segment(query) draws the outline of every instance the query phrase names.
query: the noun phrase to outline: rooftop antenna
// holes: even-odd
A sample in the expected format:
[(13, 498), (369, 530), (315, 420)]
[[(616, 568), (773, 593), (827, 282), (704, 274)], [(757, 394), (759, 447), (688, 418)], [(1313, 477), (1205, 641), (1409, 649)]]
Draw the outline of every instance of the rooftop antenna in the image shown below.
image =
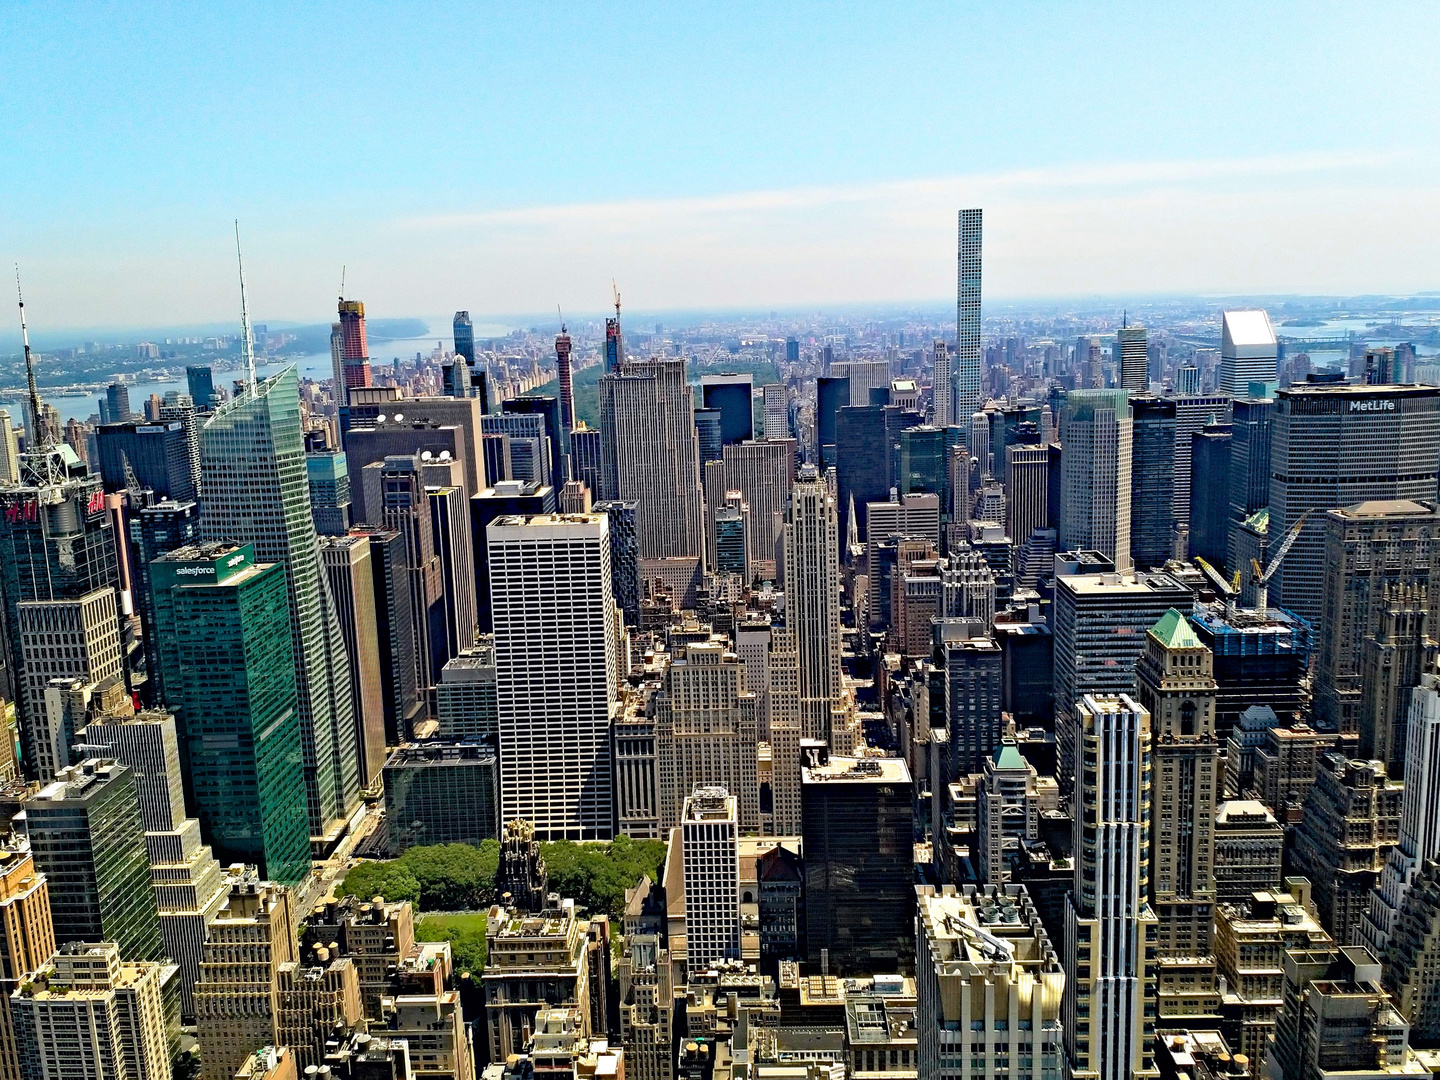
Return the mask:
[(241, 345), (248, 386), (252, 396), (256, 393), (257, 385), (253, 347), (253, 340), (250, 328), (243, 270), (243, 255), (241, 249), (238, 219), (235, 220), (235, 227), (242, 312), (242, 340)]
[(50, 449), (52, 442), (48, 426), (43, 415), (36, 380), (31, 350), (28, 340), (28, 328), (25, 315), (18, 263), (16, 269), (17, 295), (19, 306), (30, 410), (32, 419), (32, 430), (36, 445), (40, 450)]
[(339, 300), (343, 302), (344, 290), (346, 271), (346, 266), (342, 263), (342, 276), (339, 289)]

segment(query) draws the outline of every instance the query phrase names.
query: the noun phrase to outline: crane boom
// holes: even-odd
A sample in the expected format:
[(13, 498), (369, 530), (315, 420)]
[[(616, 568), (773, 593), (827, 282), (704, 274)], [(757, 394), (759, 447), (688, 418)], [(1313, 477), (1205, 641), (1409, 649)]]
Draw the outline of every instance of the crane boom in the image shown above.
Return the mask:
[(1262, 573), (1258, 560), (1252, 559), (1252, 567), (1255, 575), (1256, 595), (1256, 609), (1263, 613), (1268, 609), (1268, 587), (1270, 581), (1278, 570), (1283, 560), (1298, 538), (1311, 512), (1308, 509), (1286, 533)]

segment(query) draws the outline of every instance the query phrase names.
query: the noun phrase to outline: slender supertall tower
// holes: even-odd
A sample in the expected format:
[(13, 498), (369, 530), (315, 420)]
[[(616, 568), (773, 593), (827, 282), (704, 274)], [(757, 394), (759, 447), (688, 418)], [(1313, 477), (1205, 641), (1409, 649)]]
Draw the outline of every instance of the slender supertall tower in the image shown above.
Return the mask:
[(620, 322), (621, 303), (618, 288), (612, 280), (612, 288), (614, 296), (615, 317), (606, 319), (604, 374), (618, 372), (624, 365), (623, 343)]
[(959, 211), (957, 324), (956, 353), (954, 361), (954, 417), (968, 417), (980, 409), (982, 385), (981, 337), (982, 247), (982, 210), (977, 208)]
[(571, 368), (572, 341), (562, 320), (559, 334), (555, 340), (555, 346), (557, 373), (560, 395), (560, 408), (561, 422), (566, 434), (574, 430), (575, 422)]
[(835, 718), (841, 706), (841, 669), (838, 526), (835, 497), (814, 466), (805, 465), (792, 489), (783, 539), (783, 574), (786, 602), (786, 623), (796, 637), (799, 659), (799, 693), (801, 734), (806, 738), (826, 741), (837, 755), (853, 753), (854, 745), (846, 745), (845, 726)]
[(345, 301), (342, 296), (337, 305), (342, 334), (342, 360), (345, 385), (347, 390), (371, 385), (371, 372), (365, 324), (364, 303), (355, 300)]

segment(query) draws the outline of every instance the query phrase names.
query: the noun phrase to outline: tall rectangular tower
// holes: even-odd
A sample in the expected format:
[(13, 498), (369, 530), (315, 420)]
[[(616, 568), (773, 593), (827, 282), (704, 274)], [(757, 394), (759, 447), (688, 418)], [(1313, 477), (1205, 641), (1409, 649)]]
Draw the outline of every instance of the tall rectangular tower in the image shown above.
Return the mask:
[(838, 527), (834, 495), (813, 467), (805, 466), (792, 490), (784, 532), (783, 575), (786, 599), (786, 624), (795, 633), (800, 661), (799, 695), (802, 736), (828, 743), (836, 753), (849, 753), (854, 745), (845, 745), (845, 730), (833, 720), (842, 696)]
[(1149, 387), (1148, 374), (1147, 331), (1144, 326), (1125, 323), (1117, 332), (1115, 360), (1120, 380), (1120, 387), (1134, 393), (1146, 393)]
[(256, 561), (283, 564), (287, 579), (311, 835), (329, 834), (341, 825), (359, 800), (352, 689), (342, 636), (319, 556), (319, 545), (310, 507), (296, 370), (292, 365), (216, 410), (201, 430), (202, 481), (206, 497), (203, 530), (208, 539), (253, 544)]
[(1322, 616), (1324, 604), (1324, 512), (1370, 500), (1436, 500), (1437, 465), (1440, 461), (1440, 388), (1425, 386), (1370, 386), (1304, 383), (1277, 391), (1271, 442), (1269, 511), (1269, 535), (1276, 544), (1307, 512), (1313, 510), (1271, 584), (1270, 600), (1313, 622)]
[(1278, 342), (1267, 312), (1262, 309), (1225, 311), (1222, 318), (1222, 337), (1219, 392), (1233, 398), (1249, 396), (1249, 383), (1254, 382), (1276, 382)]
[(1156, 976), (1150, 958), (1157, 939), (1157, 921), (1146, 897), (1151, 855), (1149, 825), (1152, 776), (1151, 715), (1127, 694), (1112, 697), (1086, 696), (1075, 704), (1084, 766), (1077, 778), (1078, 807), (1074, 819), (1074, 890), (1066, 900), (1064, 1031), (1070, 1077), (1129, 1080), (1158, 1075), (1154, 1062)]
[(723, 786), (699, 786), (685, 800), (680, 823), (686, 916), (687, 963), (692, 972), (701, 972), (716, 961), (741, 959), (741, 930), (738, 883), (738, 818), (736, 800)]
[(637, 541), (639, 558), (704, 558), (703, 501), (699, 470), (699, 446), (693, 418), (693, 393), (686, 379), (684, 359), (656, 359), (629, 363), (601, 378), (599, 391), (603, 473), (600, 494), (604, 500), (635, 500), (637, 504)]
[(494, 634), (503, 820), (529, 820), (540, 839), (602, 840), (612, 836), (613, 784), (609, 730), (616, 707), (620, 659), (619, 620), (611, 590), (609, 524), (605, 514), (504, 516), (486, 527)]
[(1172, 607), (1146, 634), (1145, 651), (1137, 665), (1139, 701), (1151, 714), (1155, 771), (1160, 780), (1153, 793), (1151, 895), (1159, 926), (1159, 1017), (1162, 1028), (1197, 1026), (1202, 1016), (1217, 1022), (1220, 1002), (1211, 937), (1215, 902), (1214, 837), (1220, 758), (1215, 724), (1217, 686), (1213, 674), (1213, 657), (1182, 613)]
[(960, 210), (959, 217), (957, 284), (957, 333), (956, 338), (954, 416), (963, 421), (980, 408), (982, 389), (981, 318), (982, 269), (982, 209)]
[(931, 423), (938, 428), (944, 428), (954, 423), (954, 394), (951, 359), (945, 341), (936, 339), (933, 346), (932, 400)]
[(341, 356), (346, 390), (371, 386), (371, 372), (365, 323), (364, 304), (359, 301), (341, 299), (338, 306), (341, 331)]
[(1128, 392), (1121, 390), (1087, 390), (1067, 393), (1061, 416), (1061, 511), (1060, 546), (1067, 550), (1096, 550), (1112, 560), (1120, 571), (1131, 567), (1132, 454), (1133, 424)]

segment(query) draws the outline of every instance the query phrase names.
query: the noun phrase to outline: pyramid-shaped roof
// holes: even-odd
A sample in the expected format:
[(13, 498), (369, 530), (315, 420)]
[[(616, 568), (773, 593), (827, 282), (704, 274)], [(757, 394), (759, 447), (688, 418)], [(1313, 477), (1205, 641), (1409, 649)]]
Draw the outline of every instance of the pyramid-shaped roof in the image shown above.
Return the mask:
[(1171, 607), (1148, 632), (1154, 636), (1167, 648), (1199, 648), (1203, 645), (1186, 617), (1177, 609)]

